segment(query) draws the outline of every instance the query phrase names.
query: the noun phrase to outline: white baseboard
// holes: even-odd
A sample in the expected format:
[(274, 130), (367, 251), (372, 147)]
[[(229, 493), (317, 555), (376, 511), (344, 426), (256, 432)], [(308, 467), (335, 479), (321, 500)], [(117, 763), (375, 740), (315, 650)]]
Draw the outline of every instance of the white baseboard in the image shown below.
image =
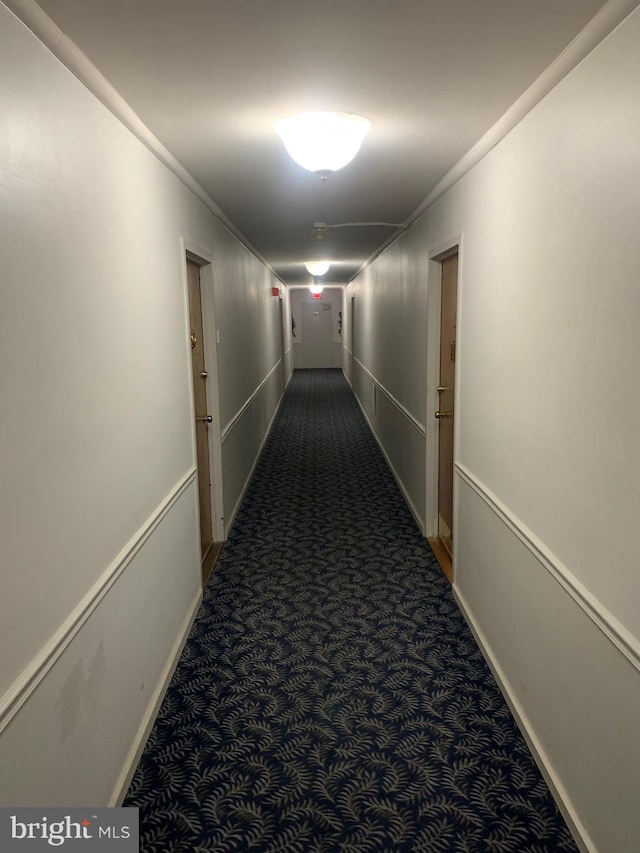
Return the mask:
[(547, 755), (534, 732), (528, 717), (519, 701), (516, 697), (502, 668), (495, 658), (483, 632), (478, 626), (467, 603), (457, 587), (454, 578), (453, 593), (457, 603), (484, 656), (542, 774), (578, 846), (583, 853), (599, 853), (572, 805), (565, 788), (557, 777)]
[(202, 592), (200, 589), (194, 598), (182, 624), (168, 659), (163, 669), (155, 689), (151, 697), (133, 743), (126, 758), (124, 766), (108, 802), (109, 807), (120, 806), (127, 792), (150, 733), (154, 724), (165, 694), (177, 665), (198, 611), (202, 600)]

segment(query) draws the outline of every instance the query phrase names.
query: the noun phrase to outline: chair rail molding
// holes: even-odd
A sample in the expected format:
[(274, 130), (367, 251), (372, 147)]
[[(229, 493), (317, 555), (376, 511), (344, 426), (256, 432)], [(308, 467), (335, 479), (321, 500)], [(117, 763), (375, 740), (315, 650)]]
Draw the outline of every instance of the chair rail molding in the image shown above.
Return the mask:
[(614, 615), (596, 598), (520, 519), (511, 512), (508, 508), (489, 488), (476, 478), (467, 467), (456, 461), (455, 468), (457, 474), (487, 505), (530, 551), (538, 561), (574, 600), (605, 635), (631, 663), (640, 672), (640, 641), (618, 621)]
[(274, 374), (281, 365), (283, 359), (279, 359), (263, 380), (252, 393), (241, 407), (226, 425), (222, 431), (222, 442), (224, 443), (229, 434), (241, 419), (248, 409), (255, 401), (263, 389)]
[(196, 469), (194, 465), (185, 473), (123, 548), (36, 656), (31, 661), (0, 700), (0, 733), (5, 729), (53, 667), (66, 649), (149, 538), (196, 478)]
[(387, 389), (382, 385), (360, 360), (354, 357), (354, 360), (360, 368), (371, 380), (375, 387), (381, 391), (418, 432), (424, 438), (426, 434), (426, 430), (425, 425), (412, 415), (410, 411)]

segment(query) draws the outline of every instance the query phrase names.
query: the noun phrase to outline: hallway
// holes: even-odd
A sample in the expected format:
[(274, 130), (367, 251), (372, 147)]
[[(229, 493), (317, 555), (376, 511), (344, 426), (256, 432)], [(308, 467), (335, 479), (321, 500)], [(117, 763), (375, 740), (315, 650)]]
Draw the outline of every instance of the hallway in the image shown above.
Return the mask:
[[(475, 806), (466, 829), (446, 816), (451, 783), (478, 781), (466, 738), (502, 739), (525, 759), (492, 681), (452, 698), (450, 685), (490, 668), (581, 852), (637, 853), (640, 834), (640, 580), (637, 527), (640, 510), (640, 395), (638, 388), (640, 293), (640, 2), (636, 0), (546, 0), (536, 3), (410, 0), (398, 6), (366, 0), (318, 4), (203, 1), (157, 6), (153, 0), (0, 0), (0, 20), (0, 308), (0, 806), (119, 807), (197, 615), (190, 656), (204, 635), (220, 650), (218, 678), (198, 672), (182, 701), (230, 726), (238, 707), (240, 732), (223, 730), (214, 765), (203, 751), (190, 766), (179, 749), (142, 764), (164, 799), (168, 782), (184, 784), (182, 802), (213, 790), (221, 808), (195, 818), (234, 836), (233, 803), (215, 780), (237, 771), (232, 745), (269, 746), (267, 769), (238, 780), (265, 819), (267, 850), (285, 813), (267, 780), (292, 799), (291, 822), (307, 833), (347, 833), (378, 819), (366, 809), (358, 761), (379, 760), (367, 805), (400, 807), (409, 834), (420, 835), (438, 800), (392, 799), (426, 772), (413, 751), (440, 737), (452, 754), (434, 756), (443, 832), (492, 833), (492, 817)], [(327, 177), (294, 162), (276, 128), (284, 117), (308, 110), (355, 113), (372, 124), (353, 161)], [(322, 382), (312, 403), (291, 386), (284, 411), (307, 410), (285, 422), (277, 413), (294, 369), (340, 366), (358, 405), (342, 385), (327, 429), (311, 425), (329, 402)], [(440, 532), (440, 519), (454, 532), (452, 585), (432, 565), (426, 541)], [(202, 530), (227, 545), (202, 605)], [(537, 784), (527, 773), (504, 775), (529, 791), (523, 801), (502, 787), (502, 766), (488, 769), (500, 795), (528, 813)], [(455, 317), (443, 324), (443, 267), (457, 254)], [(201, 334), (192, 324), (188, 269), (198, 266), (201, 312)], [(438, 451), (453, 444), (447, 464), (447, 520), (440, 511)], [(280, 733), (309, 722), (282, 766)], [(329, 785), (333, 799), (301, 803), (296, 771), (306, 791)], [(248, 729), (244, 711), (283, 722), (274, 729)], [(345, 745), (357, 747), (345, 780), (336, 771)], [(267, 653), (280, 664), (251, 671), (253, 656)], [(434, 684), (432, 642), (447, 662)], [(344, 411), (360, 419), (356, 432), (342, 434)], [(132, 789), (146, 802), (151, 793), (139, 775)], [(243, 690), (258, 679), (262, 706)], [(192, 754), (192, 731), (184, 733), (184, 755)], [(403, 739), (409, 715), (419, 729)], [(362, 415), (375, 438), (362, 438)]]
[(420, 533), (340, 370), (295, 370), (232, 531), (215, 568), (201, 608), (125, 802), (140, 808), (142, 853), (262, 851), (272, 853), (510, 853), (572, 851), (576, 849), (441, 572)]

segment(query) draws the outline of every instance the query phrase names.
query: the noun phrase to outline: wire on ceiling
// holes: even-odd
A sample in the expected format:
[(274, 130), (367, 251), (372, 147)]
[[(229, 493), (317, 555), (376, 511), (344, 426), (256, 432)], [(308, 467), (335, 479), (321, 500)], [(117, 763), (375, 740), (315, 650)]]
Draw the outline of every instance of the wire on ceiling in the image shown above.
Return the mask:
[(324, 226), (328, 228), (336, 228), (354, 226), (371, 226), (400, 227), (404, 228), (407, 226), (403, 223), (395, 223), (379, 221), (371, 221), (367, 222), (348, 222), (329, 225)]

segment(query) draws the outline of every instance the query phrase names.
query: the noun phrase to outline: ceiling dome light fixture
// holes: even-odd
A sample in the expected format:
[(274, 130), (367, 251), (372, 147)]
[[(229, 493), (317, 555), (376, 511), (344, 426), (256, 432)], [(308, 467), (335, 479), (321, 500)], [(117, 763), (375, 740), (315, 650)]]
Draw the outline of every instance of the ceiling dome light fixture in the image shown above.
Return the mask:
[(331, 264), (329, 261), (309, 261), (304, 263), (307, 270), (312, 276), (317, 277), (323, 276), (329, 269)]
[(314, 283), (315, 284), (309, 286), (310, 292), (315, 296), (319, 296), (323, 291), (324, 287), (322, 284)]
[(341, 169), (355, 157), (371, 124), (367, 119), (357, 115), (335, 112), (318, 112), (293, 115), (276, 122), (275, 131), (280, 135), (289, 154), (303, 168), (318, 173), (323, 179), (332, 172)]

